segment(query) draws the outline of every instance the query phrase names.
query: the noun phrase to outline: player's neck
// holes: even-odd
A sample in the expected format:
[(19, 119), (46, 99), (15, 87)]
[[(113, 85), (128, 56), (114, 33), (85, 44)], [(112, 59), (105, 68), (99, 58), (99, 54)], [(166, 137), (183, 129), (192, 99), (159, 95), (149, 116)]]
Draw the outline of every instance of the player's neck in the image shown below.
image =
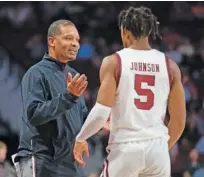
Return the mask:
[(132, 46), (131, 44), (128, 48), (134, 49), (137, 50), (152, 50), (152, 49), (149, 43), (148, 38), (145, 38), (141, 39), (133, 41)]

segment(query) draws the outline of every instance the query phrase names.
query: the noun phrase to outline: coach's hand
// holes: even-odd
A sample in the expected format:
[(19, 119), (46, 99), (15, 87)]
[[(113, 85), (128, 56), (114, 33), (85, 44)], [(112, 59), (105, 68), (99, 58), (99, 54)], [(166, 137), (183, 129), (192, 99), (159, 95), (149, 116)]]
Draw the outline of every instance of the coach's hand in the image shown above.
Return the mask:
[(72, 79), (72, 77), (71, 73), (68, 73), (67, 86), (67, 90), (71, 93), (76, 96), (80, 96), (85, 90), (86, 89), (88, 84), (87, 79), (87, 78), (83, 73), (80, 77), (80, 74), (76, 74)]
[(76, 140), (73, 152), (74, 158), (81, 166), (85, 167), (86, 165), (86, 163), (83, 159), (83, 152), (88, 158), (89, 156), (88, 143), (86, 141), (82, 142), (77, 142)]

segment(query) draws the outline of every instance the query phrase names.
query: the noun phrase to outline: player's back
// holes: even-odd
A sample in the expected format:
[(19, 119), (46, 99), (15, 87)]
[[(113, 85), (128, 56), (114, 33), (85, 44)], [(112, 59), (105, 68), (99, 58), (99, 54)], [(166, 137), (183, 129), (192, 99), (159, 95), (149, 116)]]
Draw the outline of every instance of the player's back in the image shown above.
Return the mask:
[(137, 50), (127, 48), (115, 53), (118, 58), (118, 68), (117, 72), (118, 80), (118, 86), (117, 91), (116, 102), (111, 112), (110, 135), (109, 143), (118, 143), (141, 140), (150, 139), (157, 137), (165, 137), (168, 141), (168, 129), (164, 124), (164, 120), (166, 113), (168, 96), (170, 91), (170, 76), (169, 72), (168, 60), (163, 53), (153, 49), (151, 50)]

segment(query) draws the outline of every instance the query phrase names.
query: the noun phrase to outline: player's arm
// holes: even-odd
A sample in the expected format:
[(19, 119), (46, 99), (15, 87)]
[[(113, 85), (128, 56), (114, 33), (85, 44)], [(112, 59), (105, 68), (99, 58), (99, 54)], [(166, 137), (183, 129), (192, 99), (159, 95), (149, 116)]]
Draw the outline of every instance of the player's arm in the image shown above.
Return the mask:
[(116, 88), (115, 67), (116, 66), (114, 56), (109, 56), (105, 58), (104, 57), (100, 70), (100, 80), (101, 84), (98, 93), (97, 100), (95, 105), (90, 112), (81, 130), (76, 139), (79, 143), (84, 141), (96, 133), (102, 128), (103, 128), (108, 119), (110, 114), (111, 108), (115, 102)]
[(172, 72), (173, 78), (171, 90), (169, 96), (168, 105), (168, 109), (170, 116), (170, 120), (168, 126), (169, 133), (170, 137), (168, 144), (169, 144), (169, 150), (175, 144), (182, 134), (184, 130), (186, 121), (186, 113), (185, 96), (183, 87), (181, 79), (181, 75), (180, 70), (176, 63), (174, 61), (170, 60), (169, 59), (170, 68)]

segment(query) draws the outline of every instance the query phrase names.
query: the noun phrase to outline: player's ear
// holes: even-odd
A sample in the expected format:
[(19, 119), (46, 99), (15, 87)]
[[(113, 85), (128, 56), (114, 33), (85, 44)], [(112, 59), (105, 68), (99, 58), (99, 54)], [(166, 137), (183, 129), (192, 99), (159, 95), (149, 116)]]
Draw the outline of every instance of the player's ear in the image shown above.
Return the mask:
[(126, 30), (126, 35), (128, 40), (132, 39), (132, 35), (133, 36), (131, 32), (128, 30)]
[(127, 31), (127, 29), (121, 25), (120, 29), (121, 31), (121, 33), (124, 37), (126, 35)]
[(130, 37), (130, 36), (127, 32), (127, 38), (129, 41)]

